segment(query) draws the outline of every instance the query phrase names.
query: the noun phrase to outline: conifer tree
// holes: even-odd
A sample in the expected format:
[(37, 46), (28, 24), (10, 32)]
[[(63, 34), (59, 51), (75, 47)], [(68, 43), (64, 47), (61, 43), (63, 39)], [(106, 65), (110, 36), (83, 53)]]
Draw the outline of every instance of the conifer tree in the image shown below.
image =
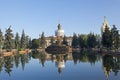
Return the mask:
[(4, 40), (2, 31), (1, 30), (0, 28), (0, 49), (2, 49), (3, 45), (3, 40)]
[(26, 37), (23, 29), (21, 39), (21, 44), (20, 44), (22, 49), (26, 49)]
[(103, 32), (102, 37), (102, 43), (103, 47), (110, 48), (112, 46), (111, 33), (109, 29), (110, 28), (106, 26), (105, 28), (105, 32)]
[(45, 48), (46, 44), (45, 35), (44, 37), (44, 32), (42, 32), (40, 40), (40, 46), (43, 48)]
[(7, 51), (11, 51), (13, 47), (13, 34), (11, 29), (11, 25), (6, 31), (5, 38), (4, 47)]
[(97, 44), (96, 38), (94, 34), (90, 33), (91, 34), (88, 34), (87, 42), (87, 46), (90, 48), (94, 48)]
[(72, 42), (72, 47), (76, 48), (77, 47), (79, 46), (78, 38), (76, 34), (74, 32)]
[(20, 38), (18, 33), (16, 33), (15, 40), (15, 49), (21, 48), (20, 47)]
[(119, 32), (114, 24), (112, 30), (111, 28), (111, 33), (112, 43), (112, 47), (118, 49), (119, 45), (120, 47), (119, 42), (120, 38), (119, 37)]

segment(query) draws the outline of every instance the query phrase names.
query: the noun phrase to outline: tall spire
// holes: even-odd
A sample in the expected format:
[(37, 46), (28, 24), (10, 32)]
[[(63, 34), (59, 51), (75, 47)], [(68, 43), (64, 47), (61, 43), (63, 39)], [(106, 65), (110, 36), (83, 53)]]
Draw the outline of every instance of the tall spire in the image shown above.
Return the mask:
[(104, 21), (103, 25), (105, 26), (108, 25), (106, 18), (106, 16), (104, 16)]
[(106, 27), (110, 28), (109, 27), (109, 25), (106, 19), (106, 16), (104, 16), (104, 20), (103, 25), (101, 28), (101, 33), (103, 33), (104, 32)]

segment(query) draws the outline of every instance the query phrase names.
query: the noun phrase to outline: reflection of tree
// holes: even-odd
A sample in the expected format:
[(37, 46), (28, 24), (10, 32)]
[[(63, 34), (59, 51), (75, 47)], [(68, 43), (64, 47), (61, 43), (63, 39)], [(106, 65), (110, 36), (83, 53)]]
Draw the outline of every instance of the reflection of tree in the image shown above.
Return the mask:
[(7, 74), (8, 72), (9, 76), (11, 71), (12, 71), (13, 65), (13, 57), (11, 56), (12, 57), (8, 56), (6, 57), (4, 57), (4, 64), (5, 62), (4, 67)]
[(20, 62), (20, 56), (21, 55), (17, 54), (14, 56), (14, 60), (16, 68), (18, 68), (18, 66)]
[(78, 59), (81, 58), (80, 55), (80, 53), (75, 52), (73, 53), (72, 54), (73, 59), (75, 65), (76, 64), (77, 64)]
[(4, 62), (4, 58), (0, 58), (0, 73), (2, 70)]
[(46, 60), (46, 56), (47, 56), (45, 52), (43, 51), (38, 53), (40, 54), (39, 58), (40, 62), (44, 68), (44, 64)]
[(82, 49), (80, 53), (78, 52), (73, 52), (72, 54), (74, 62), (74, 64), (77, 64), (77, 62), (88, 62), (92, 64), (93, 63), (94, 65), (97, 60), (98, 62), (99, 56), (94, 54), (89, 51), (90, 52), (83, 50)]
[(29, 60), (28, 55), (29, 54), (22, 54), (20, 55), (22, 68), (24, 71), (25, 64), (28, 63)]
[(116, 77), (120, 69), (120, 57), (114, 57), (114, 62), (113, 60), (114, 64), (114, 66), (113, 64), (112, 70), (115, 74)]
[(113, 57), (109, 55), (105, 55), (104, 57), (103, 55), (103, 69), (107, 80), (109, 76), (112, 69), (113, 63), (114, 65), (113, 61)]
[(46, 55), (45, 51), (40, 51), (42, 52), (39, 51), (35, 51), (37, 52), (33, 52), (32, 55), (33, 58), (39, 59), (39, 60), (43, 67), (44, 67), (44, 63), (45, 63), (47, 55)]

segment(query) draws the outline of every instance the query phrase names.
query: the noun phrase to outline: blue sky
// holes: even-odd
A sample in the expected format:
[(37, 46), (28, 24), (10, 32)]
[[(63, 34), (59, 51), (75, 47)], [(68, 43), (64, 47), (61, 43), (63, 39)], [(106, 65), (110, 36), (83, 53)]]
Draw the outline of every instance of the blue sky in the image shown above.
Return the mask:
[(82, 34), (80, 33), (82, 33), (86, 34), (90, 32), (94, 32), (95, 33), (100, 34), (100, 27), (101, 27), (103, 22), (104, 16), (106, 16), (108, 23), (111, 25), (115, 24), (120, 31), (120, 0), (0, 0), (0, 27), (2, 30), (4, 34), (7, 27), (8, 28), (11, 24), (14, 35), (17, 32), (21, 35), (22, 30), (24, 29), (25, 33), (33, 38), (38, 38), (40, 33), (45, 32), (45, 35), (48, 36), (54, 35), (54, 31), (58, 28), (57, 27), (59, 20), (61, 24), (63, 29), (65, 30), (65, 34), (68, 35), (72, 35), (74, 32)]

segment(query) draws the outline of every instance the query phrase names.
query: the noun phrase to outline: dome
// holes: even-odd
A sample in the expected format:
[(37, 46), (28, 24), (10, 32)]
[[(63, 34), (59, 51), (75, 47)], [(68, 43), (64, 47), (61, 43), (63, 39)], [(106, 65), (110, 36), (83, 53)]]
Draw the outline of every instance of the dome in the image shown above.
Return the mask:
[(60, 36), (64, 37), (64, 30), (62, 29), (60, 24), (58, 24), (58, 28), (55, 32), (55, 36)]

